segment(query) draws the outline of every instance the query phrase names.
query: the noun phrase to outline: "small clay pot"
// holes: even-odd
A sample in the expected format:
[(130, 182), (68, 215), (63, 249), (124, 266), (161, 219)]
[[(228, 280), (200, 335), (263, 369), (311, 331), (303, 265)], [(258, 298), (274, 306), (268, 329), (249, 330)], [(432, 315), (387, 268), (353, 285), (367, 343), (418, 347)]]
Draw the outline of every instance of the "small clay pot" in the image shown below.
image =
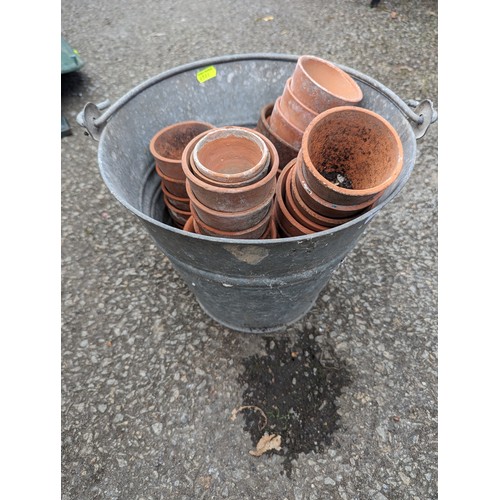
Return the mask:
[(292, 237), (315, 233), (315, 231), (303, 225), (293, 217), (286, 205), (285, 200), (286, 195), (284, 181), (289, 171), (291, 164), (290, 162), (279, 177), (276, 189), (275, 219), (278, 225), (278, 229), (284, 237)]
[(223, 212), (214, 210), (202, 204), (195, 196), (192, 192), (188, 183), (187, 188), (189, 197), (191, 201), (191, 211), (200, 220), (208, 226), (225, 231), (242, 231), (254, 226), (260, 222), (269, 212), (274, 198), (274, 193), (271, 193), (268, 198), (258, 205), (247, 210), (238, 212)]
[(299, 101), (309, 108), (317, 113), (321, 113), (326, 110), (334, 107), (350, 105), (353, 106), (359, 104), (363, 98), (363, 94), (359, 86), (351, 76), (330, 62), (314, 56), (304, 55), (299, 58), (291, 79), (290, 87), (293, 93)]
[(162, 188), (164, 188), (170, 193), (176, 196), (183, 197), (187, 197), (187, 193), (185, 185), (186, 185), (185, 178), (182, 180), (173, 179), (165, 176), (159, 171), (158, 167), (156, 167), (156, 171), (160, 177), (161, 181)]
[(263, 139), (250, 129), (242, 127), (223, 127), (211, 131), (202, 137), (196, 144), (192, 153), (192, 165), (205, 177), (222, 185), (227, 184), (241, 183), (251, 181), (268, 167), (270, 159), (269, 151)]
[[(302, 163), (305, 180), (312, 190), (320, 197), (332, 203), (342, 205), (355, 205), (372, 200), (392, 184), (400, 174), (403, 164), (403, 149), (401, 140), (393, 126), (385, 119), (373, 111), (359, 107), (345, 106), (327, 110), (314, 119), (305, 131), (302, 143), (301, 156), (297, 163)], [(334, 179), (339, 174), (352, 183), (352, 189), (336, 185), (324, 176)]]
[(266, 175), (254, 183), (245, 186), (234, 188), (229, 187), (215, 186), (207, 183), (195, 176), (192, 170), (189, 159), (193, 149), (198, 141), (206, 134), (206, 132), (193, 139), (184, 150), (182, 160), (182, 166), (187, 178), (187, 182), (194, 196), (204, 205), (214, 210), (222, 212), (239, 212), (250, 209), (259, 205), (269, 198), (270, 195), (275, 191), (276, 183), (276, 178), (279, 165), (279, 160), (277, 151), (271, 141), (258, 132), (253, 131), (257, 134), (265, 141), (270, 153), (270, 165)]
[(307, 223), (304, 221), (309, 221), (324, 228), (329, 228), (338, 226), (353, 219), (357, 215), (355, 214), (350, 217), (336, 218), (327, 217), (311, 209), (303, 200), (297, 190), (296, 179), (296, 175), (295, 171), (297, 167), (295, 161), (286, 180), (286, 203), (292, 214), (305, 225), (314, 229), (314, 226)]
[(356, 205), (344, 205), (334, 204), (323, 199), (313, 192), (307, 183), (304, 176), (304, 167), (301, 158), (301, 153), (299, 153), (294, 171), (294, 175), (293, 184), (294, 190), (303, 202), (305, 204), (316, 213), (328, 218), (334, 219), (339, 218), (341, 219), (359, 215), (370, 208), (383, 193), (381, 193), (372, 199)]
[(181, 180), (185, 178), (181, 165), (181, 159), (182, 153), (185, 147), (190, 140), (202, 132), (214, 128), (211, 124), (199, 121), (187, 121), (175, 123), (160, 130), (154, 135), (150, 142), (149, 149), (155, 160), (156, 165), (163, 175), (173, 179)]
[(284, 91), (281, 97), (281, 110), (283, 114), (287, 119), (287, 120), (300, 130), (304, 132), (309, 124), (318, 114), (299, 101), (298, 99), (291, 90), (291, 78), (287, 80)]
[(193, 212), (194, 225), (198, 232), (207, 236), (236, 239), (259, 239), (265, 233), (271, 218), (272, 214), (270, 210), (265, 217), (255, 225), (246, 229), (238, 231), (225, 231), (207, 225), (198, 218), (196, 212)]
[(282, 97), (280, 96), (276, 101), (271, 115), (269, 120), (269, 124), (271, 129), (275, 135), (288, 144), (290, 144), (295, 149), (300, 150), (303, 133), (304, 132), (292, 124), (282, 111), (281, 104)]
[(298, 153), (298, 148), (296, 148), (279, 138), (271, 129), (269, 123), (269, 119), (272, 113), (274, 106), (274, 102), (261, 107), (260, 114), (256, 129), (259, 132), (270, 140), (276, 148), (279, 156), (279, 167), (280, 171), (294, 158), (296, 158)]

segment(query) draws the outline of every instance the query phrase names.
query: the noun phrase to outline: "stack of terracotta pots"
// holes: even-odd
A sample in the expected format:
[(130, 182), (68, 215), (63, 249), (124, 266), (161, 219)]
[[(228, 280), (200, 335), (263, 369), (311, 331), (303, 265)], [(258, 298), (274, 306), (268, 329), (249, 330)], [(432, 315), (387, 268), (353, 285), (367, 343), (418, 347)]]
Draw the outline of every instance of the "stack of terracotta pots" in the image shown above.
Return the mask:
[(190, 141), (182, 153), (182, 169), (187, 179), (186, 188), (190, 203), (192, 217), (188, 219), (184, 229), (196, 233), (215, 237), (245, 239), (276, 238), (277, 234), (273, 216), (274, 212), (273, 207), (279, 161), (278, 153), (271, 141), (258, 132), (244, 127), (231, 126), (205, 131)]
[(186, 188), (186, 178), (181, 165), (181, 159), (183, 150), (190, 141), (201, 133), (214, 128), (211, 124), (199, 121), (185, 121), (168, 126), (157, 132), (150, 142), (150, 150), (155, 160), (156, 173), (160, 176), (164, 202), (176, 227), (182, 228), (191, 214), (189, 199)]
[(280, 235), (286, 237), (299, 236), (325, 230), (347, 222), (369, 209), (396, 179), (401, 171), (403, 163), (403, 150), (400, 138), (390, 123), (378, 114), (360, 107), (342, 106), (320, 113), (305, 130), (298, 156), (287, 165), (279, 178), (277, 187), (276, 218)]
[(275, 145), (280, 156), (282, 169), (293, 159), (297, 157), (301, 145), (304, 132), (309, 124), (318, 114), (334, 107), (348, 105), (354, 106), (359, 104), (363, 97), (362, 91), (356, 82), (345, 72), (328, 61), (309, 55), (304, 55), (299, 58), (293, 74), (287, 81), (282, 95), (278, 97), (275, 103), (264, 106), (261, 110), (257, 130), (267, 136)]

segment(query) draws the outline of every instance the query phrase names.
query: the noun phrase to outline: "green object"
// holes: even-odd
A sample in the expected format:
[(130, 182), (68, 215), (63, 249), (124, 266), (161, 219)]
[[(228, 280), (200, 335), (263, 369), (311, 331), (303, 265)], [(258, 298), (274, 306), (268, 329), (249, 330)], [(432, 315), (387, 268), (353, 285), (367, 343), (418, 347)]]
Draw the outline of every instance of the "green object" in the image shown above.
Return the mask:
[(77, 50), (72, 48), (62, 35), (61, 38), (61, 74), (77, 71), (83, 67), (85, 63), (80, 56)]

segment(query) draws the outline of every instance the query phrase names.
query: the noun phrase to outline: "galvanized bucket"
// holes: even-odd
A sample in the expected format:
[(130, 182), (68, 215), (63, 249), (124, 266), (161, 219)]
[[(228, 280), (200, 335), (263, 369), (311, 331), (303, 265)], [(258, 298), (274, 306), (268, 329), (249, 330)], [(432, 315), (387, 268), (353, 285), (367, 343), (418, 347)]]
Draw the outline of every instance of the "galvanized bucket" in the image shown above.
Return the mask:
[(193, 293), (203, 310), (220, 324), (239, 331), (261, 333), (280, 330), (298, 320), (309, 311), (336, 268), (355, 245), (367, 225), (379, 211), (399, 193), (410, 177), (416, 157), (416, 139), (422, 137), (430, 124), (437, 118), (430, 101), (406, 103), (377, 81), (352, 69), (338, 65), (357, 81), (365, 95), (361, 105), (382, 115), (394, 126), (401, 138), (404, 149), (404, 166), (399, 178), (370, 211), (350, 222), (323, 232), (305, 236), (272, 240), (230, 240), (192, 234), (171, 226), (162, 200), (160, 184), (148, 146), (151, 138), (160, 129), (171, 123), (187, 120), (201, 120), (217, 126), (236, 125), (255, 127), (262, 107), (276, 99), (282, 92), (286, 81), (293, 72), (298, 56), (274, 54), (246, 54), (225, 56), (196, 62), (169, 70), (137, 86), (101, 114), (100, 106), (90, 103), (80, 112), (79, 121), (94, 139), (99, 140), (98, 163), (103, 180), (112, 194), (143, 223), (148, 232)]

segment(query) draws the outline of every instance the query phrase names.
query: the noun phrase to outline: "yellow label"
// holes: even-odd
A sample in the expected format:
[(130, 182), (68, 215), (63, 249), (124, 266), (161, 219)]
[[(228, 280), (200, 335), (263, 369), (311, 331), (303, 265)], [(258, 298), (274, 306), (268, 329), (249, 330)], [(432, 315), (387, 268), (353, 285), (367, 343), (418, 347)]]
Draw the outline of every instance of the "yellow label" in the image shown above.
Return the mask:
[(217, 73), (216, 69), (214, 66), (210, 66), (197, 72), (197, 80), (201, 83), (213, 78), (216, 77)]

